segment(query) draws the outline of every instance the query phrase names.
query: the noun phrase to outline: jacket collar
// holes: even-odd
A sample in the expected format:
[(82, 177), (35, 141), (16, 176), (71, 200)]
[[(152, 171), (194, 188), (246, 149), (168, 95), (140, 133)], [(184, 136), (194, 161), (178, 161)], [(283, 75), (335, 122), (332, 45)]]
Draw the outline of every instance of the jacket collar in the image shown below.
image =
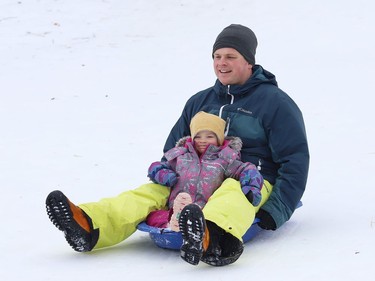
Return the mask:
[[(248, 79), (246, 83), (242, 85), (230, 85), (230, 94), (235, 95), (239, 95), (247, 93), (251, 89), (259, 85), (264, 83), (268, 83), (273, 84), (277, 86), (277, 82), (275, 76), (270, 72), (266, 70), (260, 65), (254, 65), (253, 72), (252, 76)], [(220, 95), (224, 95), (228, 94), (228, 85), (224, 85), (217, 79), (213, 88), (215, 92)]]

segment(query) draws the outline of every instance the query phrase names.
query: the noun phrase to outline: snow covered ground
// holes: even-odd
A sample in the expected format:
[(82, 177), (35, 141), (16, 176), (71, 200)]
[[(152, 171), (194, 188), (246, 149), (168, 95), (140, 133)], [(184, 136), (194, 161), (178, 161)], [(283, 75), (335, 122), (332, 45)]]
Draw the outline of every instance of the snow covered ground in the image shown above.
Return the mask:
[[(0, 280), (134, 280), (139, 277), (148, 280), (266, 280), (373, 280), (375, 253), (375, 196), (373, 176), (375, 165), (375, 130), (373, 113), (374, 95), (375, 34), (374, 1), (318, 0), (314, 1), (278, 0), (191, 1), (183, 0), (79, 0), (2, 0), (0, 4), (0, 204), (1, 211)], [(212, 69), (211, 48), (218, 33), (230, 23), (239, 23), (252, 27), (259, 39), (257, 62), (276, 75), (280, 86), (297, 102), (304, 114), (311, 149), (311, 166), (307, 189), (303, 199), (304, 206), (298, 210), (289, 222), (276, 232), (264, 232), (247, 245), (241, 259), (231, 266), (216, 268), (201, 264), (197, 268), (184, 263), (177, 252), (156, 248), (144, 232), (137, 232), (128, 240), (112, 248), (85, 254), (74, 253), (47, 218), (44, 203), (46, 195), (54, 189), (63, 190), (76, 204), (93, 201), (131, 189), (147, 181), (146, 172), (150, 163), (160, 158), (165, 139), (188, 97), (214, 83), (215, 77)]]

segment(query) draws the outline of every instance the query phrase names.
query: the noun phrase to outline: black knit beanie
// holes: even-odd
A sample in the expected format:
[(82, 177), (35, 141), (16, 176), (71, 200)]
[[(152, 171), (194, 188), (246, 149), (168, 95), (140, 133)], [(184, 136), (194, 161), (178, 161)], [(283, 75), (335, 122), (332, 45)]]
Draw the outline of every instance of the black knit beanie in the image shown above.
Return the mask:
[(256, 36), (252, 30), (245, 26), (238, 24), (232, 24), (224, 29), (217, 37), (215, 42), (213, 46), (212, 56), (217, 49), (224, 48), (233, 48), (237, 50), (251, 65), (255, 65), (255, 57), (257, 45), (257, 40)]

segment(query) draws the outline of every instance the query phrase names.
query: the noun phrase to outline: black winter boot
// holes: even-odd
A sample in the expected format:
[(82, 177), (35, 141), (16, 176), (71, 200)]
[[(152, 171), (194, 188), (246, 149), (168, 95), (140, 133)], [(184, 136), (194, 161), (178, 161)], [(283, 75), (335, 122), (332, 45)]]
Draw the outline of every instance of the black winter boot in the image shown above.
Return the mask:
[(202, 255), (201, 261), (210, 265), (215, 266), (222, 266), (230, 264), (235, 262), (241, 255), (244, 249), (243, 244), (241, 241), (229, 233), (226, 232), (214, 223), (209, 221), (206, 221), (210, 238), (209, 239), (209, 245), (207, 251)]
[(180, 214), (179, 221), (179, 228), (182, 235), (183, 241), (180, 251), (181, 258), (187, 262), (193, 265), (197, 265), (202, 257), (204, 249), (203, 245), (206, 226), (204, 217), (202, 211), (198, 205), (194, 204), (189, 204), (183, 208)]
[(68, 198), (60, 191), (53, 191), (46, 197), (46, 209), (50, 220), (59, 230), (64, 232), (65, 239), (74, 250), (78, 252), (84, 252), (91, 251), (98, 239), (99, 233), (98, 229), (93, 231), (92, 222), (89, 216), (87, 216), (85, 212), (77, 206), (70, 202)]

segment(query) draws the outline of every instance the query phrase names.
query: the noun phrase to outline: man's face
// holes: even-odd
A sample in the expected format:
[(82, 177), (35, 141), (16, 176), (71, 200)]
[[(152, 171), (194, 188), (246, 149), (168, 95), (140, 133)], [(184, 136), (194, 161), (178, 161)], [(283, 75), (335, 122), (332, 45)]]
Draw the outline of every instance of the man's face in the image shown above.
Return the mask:
[(252, 74), (252, 65), (248, 63), (240, 53), (236, 50), (232, 48), (222, 48), (215, 51), (213, 59), (213, 64), (215, 73), (219, 81), (224, 85), (241, 85), (245, 83), (249, 78)]

